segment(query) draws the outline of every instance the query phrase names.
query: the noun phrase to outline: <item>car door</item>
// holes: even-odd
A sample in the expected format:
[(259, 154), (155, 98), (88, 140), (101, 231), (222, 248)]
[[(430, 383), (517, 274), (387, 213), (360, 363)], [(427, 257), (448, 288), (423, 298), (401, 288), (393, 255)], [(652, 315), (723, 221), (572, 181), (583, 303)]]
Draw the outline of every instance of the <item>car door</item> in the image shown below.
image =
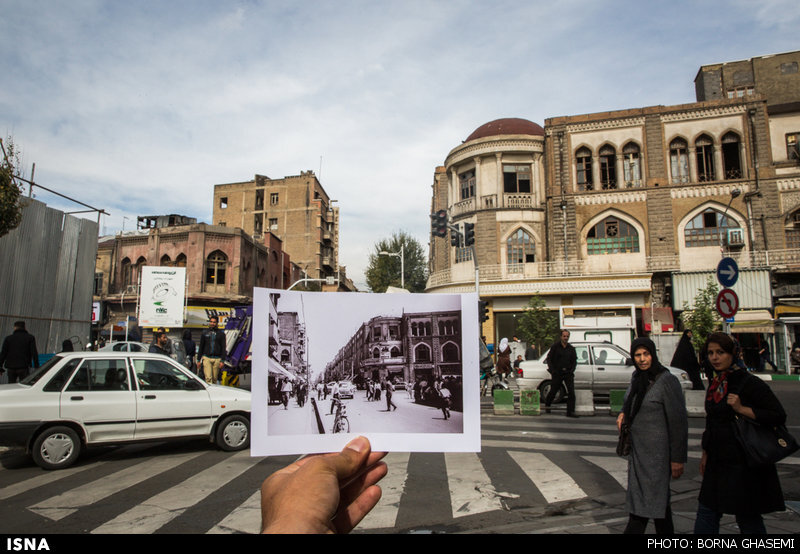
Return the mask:
[(62, 391), (60, 397), (60, 414), (62, 418), (79, 422), (84, 426), (89, 443), (121, 441), (133, 439), (136, 419), (136, 399), (130, 385), (128, 366), (125, 357), (111, 357), (105, 358), (85, 358)]
[(629, 384), (633, 367), (627, 364), (628, 356), (619, 348), (611, 344), (592, 345), (592, 352), (594, 361), (593, 390), (595, 394), (609, 394), (609, 390), (625, 390)]
[(574, 381), (576, 389), (590, 389), (592, 385), (593, 375), (591, 361), (589, 357), (589, 348), (585, 345), (575, 345), (577, 358), (577, 362)]
[(137, 388), (136, 397), (136, 420), (135, 439), (165, 438), (183, 436), (204, 435), (209, 433), (213, 421), (211, 413), (211, 400), (205, 384), (187, 373), (170, 360), (150, 358), (132, 358)]

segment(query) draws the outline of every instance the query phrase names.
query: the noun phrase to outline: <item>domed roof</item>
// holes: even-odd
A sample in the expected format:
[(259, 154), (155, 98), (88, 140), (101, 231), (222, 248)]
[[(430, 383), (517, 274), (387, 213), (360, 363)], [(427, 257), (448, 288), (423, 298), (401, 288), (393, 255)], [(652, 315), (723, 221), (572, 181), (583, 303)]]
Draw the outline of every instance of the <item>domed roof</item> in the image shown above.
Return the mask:
[(477, 139), (501, 135), (529, 135), (544, 136), (544, 129), (539, 125), (526, 119), (516, 118), (502, 118), (486, 123), (479, 127), (467, 138), (465, 142)]

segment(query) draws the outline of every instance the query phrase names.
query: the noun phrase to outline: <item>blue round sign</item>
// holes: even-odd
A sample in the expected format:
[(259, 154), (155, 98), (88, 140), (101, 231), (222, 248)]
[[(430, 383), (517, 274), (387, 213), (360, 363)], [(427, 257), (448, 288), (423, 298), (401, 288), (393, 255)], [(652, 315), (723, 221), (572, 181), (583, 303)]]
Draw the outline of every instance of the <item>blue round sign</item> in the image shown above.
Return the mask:
[(733, 286), (738, 279), (739, 274), (739, 270), (738, 266), (733, 258), (727, 257), (721, 260), (717, 267), (717, 278), (720, 284), (725, 288), (729, 288)]

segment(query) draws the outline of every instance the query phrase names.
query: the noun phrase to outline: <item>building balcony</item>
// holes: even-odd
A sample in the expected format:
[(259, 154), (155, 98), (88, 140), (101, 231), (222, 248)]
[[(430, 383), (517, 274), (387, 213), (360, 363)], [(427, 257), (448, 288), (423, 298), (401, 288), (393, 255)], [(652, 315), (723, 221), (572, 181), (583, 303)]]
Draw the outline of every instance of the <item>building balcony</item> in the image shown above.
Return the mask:
[(454, 204), (451, 209), (451, 215), (454, 217), (482, 210), (509, 209), (530, 209), (535, 207), (534, 202), (534, 195), (529, 193), (505, 193), (500, 195), (496, 194), (485, 195), (478, 198), (474, 197), (463, 200)]
[[(623, 275), (643, 275), (662, 272), (703, 271), (715, 271), (721, 257), (718, 247), (716, 256), (686, 256), (684, 261), (679, 255), (665, 256), (647, 256), (635, 254), (613, 254), (590, 256), (583, 259), (514, 264), (484, 265), (479, 268), (479, 278), (481, 283), (509, 281), (561, 279)], [(733, 258), (741, 269), (770, 269), (776, 271), (800, 271), (800, 249), (725, 252), (725, 256)], [(475, 277), (473, 263), (465, 262), (444, 270), (432, 273), (429, 277), (426, 290), (449, 285), (475, 283)], [(618, 259), (628, 258), (628, 263), (616, 263)]]

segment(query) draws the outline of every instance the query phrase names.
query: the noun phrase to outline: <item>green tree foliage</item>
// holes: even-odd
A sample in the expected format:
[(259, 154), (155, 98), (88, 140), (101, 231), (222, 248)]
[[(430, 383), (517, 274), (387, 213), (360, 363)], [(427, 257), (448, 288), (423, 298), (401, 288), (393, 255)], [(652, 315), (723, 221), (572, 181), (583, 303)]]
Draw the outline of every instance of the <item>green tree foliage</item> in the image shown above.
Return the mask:
[(705, 288), (698, 290), (698, 293), (694, 299), (694, 308), (690, 310), (688, 302), (684, 302), (684, 310), (681, 315), (682, 320), (685, 328), (692, 331), (692, 341), (696, 350), (700, 350), (704, 344), (708, 335), (715, 331), (719, 330), (721, 326), (721, 319), (716, 311), (716, 299), (719, 289), (713, 278), (709, 276)]
[(401, 288), (401, 261), (399, 256), (380, 255), (380, 252), (399, 253), (403, 247), (403, 257), (405, 288), (411, 292), (424, 292), (427, 280), (427, 266), (426, 257), (422, 247), (418, 241), (403, 231), (393, 233), (391, 238), (383, 239), (375, 244), (369, 258), (369, 263), (365, 273), (367, 284), (372, 292), (383, 293), (390, 286)]
[(18, 175), (17, 170), (19, 159), (18, 153), (12, 140), (9, 138), (4, 141), (0, 140), (3, 155), (0, 164), (0, 237), (4, 236), (20, 224), (22, 217), (22, 210), (21, 201), (22, 191), (14, 177)]
[(521, 336), (520, 336), (526, 343), (536, 345), (537, 352), (541, 353), (546, 349), (555, 341), (558, 336), (559, 329), (557, 313), (546, 308), (546, 304), (543, 298), (538, 295), (533, 295), (529, 301), (522, 316), (517, 320), (517, 329)]

